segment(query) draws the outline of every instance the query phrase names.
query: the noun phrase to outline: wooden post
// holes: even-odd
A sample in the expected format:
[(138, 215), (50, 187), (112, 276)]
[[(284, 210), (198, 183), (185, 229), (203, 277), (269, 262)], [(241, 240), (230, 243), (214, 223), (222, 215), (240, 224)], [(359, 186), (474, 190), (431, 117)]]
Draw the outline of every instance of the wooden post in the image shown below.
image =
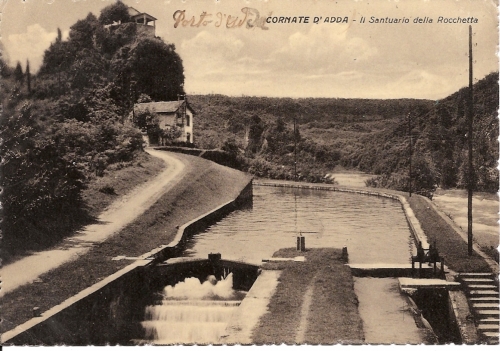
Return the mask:
[(412, 195), (412, 145), (411, 126), (411, 115), (409, 112), (408, 117), (408, 124), (409, 144), (409, 197), (413, 196)]
[(343, 261), (347, 263), (348, 261), (348, 250), (346, 246), (345, 245), (342, 249), (342, 257)]
[(303, 236), (298, 236), (297, 239), (297, 251), (305, 251), (305, 237)]
[(294, 115), (294, 180), (297, 181), (297, 148), (296, 131), (296, 118)]
[(472, 217), (472, 208), (473, 186), (474, 181), (473, 160), (473, 69), (472, 46), (472, 26), (469, 26), (469, 86), (467, 104), (468, 134), (468, 255), (472, 257), (473, 249), (473, 239), (472, 226), (473, 222)]

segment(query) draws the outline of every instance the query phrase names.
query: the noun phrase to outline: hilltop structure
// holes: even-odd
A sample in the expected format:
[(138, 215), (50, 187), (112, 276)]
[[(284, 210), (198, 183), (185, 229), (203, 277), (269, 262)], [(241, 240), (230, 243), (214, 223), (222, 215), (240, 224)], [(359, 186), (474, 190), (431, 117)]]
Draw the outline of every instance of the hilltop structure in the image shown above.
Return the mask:
[[(128, 12), (131, 18), (131, 22), (135, 22), (138, 26), (137, 27), (138, 30), (146, 33), (152, 36), (155, 36), (155, 30), (156, 26), (155, 23), (157, 19), (154, 17), (146, 13), (142, 13), (132, 7), (128, 7)], [(152, 21), (152, 25), (150, 24)]]
[[(128, 6), (127, 10), (130, 17), (130, 21), (126, 23), (136, 23), (138, 33), (139, 32), (145, 34), (148, 36), (155, 37), (156, 22), (156, 18), (147, 13), (138, 11), (138, 10), (132, 7)], [(119, 21), (112, 24), (104, 25), (108, 30), (112, 31), (123, 23)]]

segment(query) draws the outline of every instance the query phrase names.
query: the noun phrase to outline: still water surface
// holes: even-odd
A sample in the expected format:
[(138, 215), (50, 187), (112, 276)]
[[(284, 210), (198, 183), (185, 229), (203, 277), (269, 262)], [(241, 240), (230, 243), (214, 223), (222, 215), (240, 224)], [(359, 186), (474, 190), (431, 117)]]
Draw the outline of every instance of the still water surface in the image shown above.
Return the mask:
[(306, 248), (327, 247), (348, 248), (350, 263), (408, 263), (413, 249), (413, 241), (400, 202), (386, 198), (339, 192), (303, 189), (258, 186), (254, 186), (253, 208), (235, 211), (202, 233), (195, 236), (188, 245), (185, 256), (206, 258), (209, 253), (220, 252), (225, 259), (240, 260), (250, 263), (261, 264), (263, 258), (271, 257), (273, 253), (281, 248), (295, 247), (297, 234), (302, 231), (306, 239)]

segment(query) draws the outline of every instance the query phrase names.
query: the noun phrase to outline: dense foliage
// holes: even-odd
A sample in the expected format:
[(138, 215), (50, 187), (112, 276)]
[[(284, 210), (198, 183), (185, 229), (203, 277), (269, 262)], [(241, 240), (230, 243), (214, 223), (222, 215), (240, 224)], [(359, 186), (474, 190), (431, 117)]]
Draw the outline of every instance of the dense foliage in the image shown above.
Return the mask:
[[(467, 126), (465, 116), (465, 100), (467, 89), (465, 88), (440, 101), (406, 99), (388, 100), (341, 99), (301, 99), (242, 97), (230, 97), (218, 95), (192, 96), (189, 101), (197, 112), (198, 127), (194, 132), (199, 147), (238, 149), (246, 169), (258, 176), (288, 179), (293, 179), (296, 158), (298, 178), (313, 181), (326, 181), (325, 175), (336, 168), (356, 169), (379, 175), (368, 182), (370, 186), (394, 188), (400, 190), (409, 190), (410, 137), (409, 128), (411, 128), (412, 156), (412, 190), (428, 194), (438, 186), (445, 188), (466, 186)], [(498, 187), (498, 172), (496, 168), (498, 157), (498, 73), (492, 73), (477, 83), (474, 88), (474, 160), (476, 190), (497, 192)], [(293, 132), (296, 121), (296, 138)]]
[(182, 130), (176, 126), (173, 126), (168, 129), (160, 128), (159, 119), (156, 112), (145, 109), (134, 114), (134, 121), (136, 126), (146, 133), (148, 137), (149, 142), (153, 144), (164, 145), (172, 144), (173, 141), (179, 138), (182, 134)]
[(195, 138), (199, 146), (206, 148), (214, 148), (221, 147), (229, 141), (237, 146), (244, 158), (245, 169), (258, 176), (282, 179), (295, 179), (295, 167), (298, 179), (316, 182), (327, 182), (331, 180), (326, 175), (337, 167), (358, 168), (359, 154), (365, 146), (361, 138), (385, 129), (399, 116), (404, 116), (410, 108), (426, 111), (433, 105), (430, 101), (406, 99), (394, 100), (338, 99), (317, 98), (313, 99), (269, 98), (257, 97), (229, 97), (218, 95), (190, 96), (190, 102), (197, 113), (198, 127), (195, 131)]
[[(360, 156), (360, 169), (381, 175), (371, 181), (370, 185), (396, 188), (400, 190), (409, 190), (409, 128), (411, 128), (412, 154), (412, 182), (417, 191), (421, 189), (425, 191), (432, 190), (436, 187), (447, 188), (457, 187), (463, 188), (467, 187), (468, 161), (467, 119), (465, 113), (468, 88), (464, 88), (442, 100), (435, 102), (433, 107), (423, 113), (411, 111), (409, 122), (407, 116), (399, 118), (390, 128), (365, 138), (364, 141), (371, 146), (364, 149)], [(498, 73), (492, 73), (474, 85), (473, 162), (475, 189), (480, 191), (497, 192), (499, 183), (497, 164), (499, 158), (498, 147)]]
[(13, 70), (1, 59), (2, 79), (0, 94), (3, 108), (0, 129), (2, 164), (1, 186), (5, 189), (2, 195), (3, 213), (3, 248), (9, 251), (21, 246), (27, 248), (41, 244), (49, 244), (86, 219), (80, 192), (92, 177), (102, 176), (109, 164), (130, 162), (143, 148), (143, 139), (140, 131), (128, 118), (132, 107), (139, 97), (149, 95), (154, 100), (177, 99), (177, 94), (183, 93), (184, 80), (182, 62), (173, 45), (138, 30), (136, 23), (127, 23), (126, 7), (120, 1), (105, 8), (98, 19), (91, 13), (71, 26), (68, 39), (63, 41), (60, 29), (56, 39), (45, 52), (42, 66), (36, 75), (30, 73), (29, 62), (24, 72), (19, 62)]

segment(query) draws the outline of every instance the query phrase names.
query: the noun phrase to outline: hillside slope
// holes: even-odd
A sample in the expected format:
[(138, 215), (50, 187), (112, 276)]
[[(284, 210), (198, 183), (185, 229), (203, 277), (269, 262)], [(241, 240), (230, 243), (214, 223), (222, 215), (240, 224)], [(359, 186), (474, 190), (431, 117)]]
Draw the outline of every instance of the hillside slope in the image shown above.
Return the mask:
[(4, 190), (2, 194), (3, 237), (6, 242), (13, 243), (16, 249), (26, 243), (35, 241), (44, 244), (71, 233), (75, 228), (75, 223), (85, 223), (91, 220), (82, 195), (91, 178), (101, 176), (113, 167), (123, 168), (139, 159), (143, 151), (143, 140), (140, 130), (127, 119), (133, 104), (141, 97), (159, 100), (172, 100), (183, 93), (184, 76), (182, 61), (173, 44), (168, 44), (131, 20), (126, 4), (117, 1), (104, 8), (98, 17), (91, 13), (71, 26), (67, 40), (63, 38), (61, 30), (45, 52), (40, 70), (35, 76), (30, 72), (28, 61), (24, 73), (20, 62), (11, 70), (0, 57), (1, 78), (0, 97), (2, 116), (0, 120), (0, 153), (2, 157), (0, 184)]
[[(410, 138), (409, 129), (411, 129), (412, 148), (413, 186), (415, 190), (432, 191), (436, 186), (447, 187), (465, 187), (466, 130), (465, 109), (465, 96), (468, 90), (464, 88), (440, 101), (408, 99), (388, 100), (347, 99), (305, 99), (246, 97), (230, 97), (219, 95), (200, 95), (190, 96), (190, 102), (197, 113), (196, 142), (202, 148), (223, 148), (244, 157), (245, 169), (259, 176), (292, 179), (294, 175), (295, 149), (296, 153), (298, 178), (310, 181), (324, 181), (324, 175), (338, 166), (381, 175), (369, 183), (373, 186), (407, 190), (409, 183), (408, 171), (409, 167)], [(489, 75), (475, 84), (474, 91), (475, 130), (474, 135), (474, 155), (478, 190), (495, 191), (498, 187), (498, 173), (495, 167), (498, 159), (498, 72)], [(296, 128), (294, 137), (294, 121)]]
[[(468, 88), (463, 88), (440, 101), (436, 101), (433, 107), (424, 113), (410, 113), (411, 122), (408, 118), (401, 119), (389, 128), (368, 137), (364, 142), (371, 147), (366, 148), (361, 156), (360, 169), (383, 175), (371, 185), (392, 187), (400, 190), (407, 190), (408, 184), (409, 154), (409, 123), (411, 124), (412, 152), (412, 180), (418, 188), (431, 190), (437, 186), (444, 188), (458, 187), (463, 189), (466, 185), (467, 169), (467, 120), (465, 114)], [(473, 151), (476, 190), (494, 192), (498, 190), (498, 172), (496, 168), (499, 156), (498, 149), (498, 72), (490, 74), (473, 86), (474, 98)]]

